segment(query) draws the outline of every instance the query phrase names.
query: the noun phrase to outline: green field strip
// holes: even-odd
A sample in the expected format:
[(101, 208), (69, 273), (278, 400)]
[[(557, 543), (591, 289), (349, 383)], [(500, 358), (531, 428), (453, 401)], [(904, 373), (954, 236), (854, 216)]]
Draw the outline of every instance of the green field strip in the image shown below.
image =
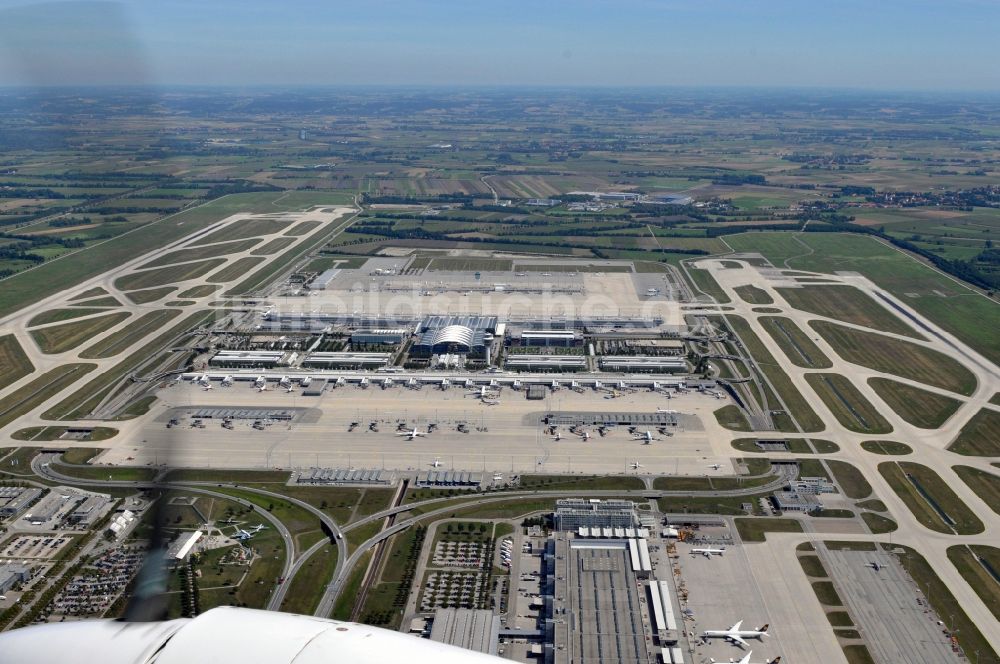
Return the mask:
[(132, 315), (128, 312), (117, 312), (84, 320), (31, 330), (30, 333), (43, 352), (49, 354), (57, 354), (74, 349), (90, 339), (120, 323)]

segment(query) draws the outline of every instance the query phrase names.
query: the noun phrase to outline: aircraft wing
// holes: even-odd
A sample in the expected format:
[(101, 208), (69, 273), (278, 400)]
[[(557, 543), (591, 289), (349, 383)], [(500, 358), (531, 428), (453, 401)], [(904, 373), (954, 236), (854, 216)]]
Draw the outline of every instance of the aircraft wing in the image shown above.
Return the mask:
[(732, 642), (741, 646), (747, 646), (748, 644), (743, 638), (737, 635), (729, 635), (727, 638)]
[(750, 659), (752, 655), (752, 651), (750, 651), (737, 663), (740, 664), (750, 664)]
[(731, 632), (735, 632), (740, 631), (742, 620), (740, 620), (732, 626), (727, 631)]

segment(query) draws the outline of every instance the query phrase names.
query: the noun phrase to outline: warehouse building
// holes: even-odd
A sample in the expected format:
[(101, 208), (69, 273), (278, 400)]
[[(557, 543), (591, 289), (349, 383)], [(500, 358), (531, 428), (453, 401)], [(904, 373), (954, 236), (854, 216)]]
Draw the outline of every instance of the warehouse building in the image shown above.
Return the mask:
[(382, 344), (397, 345), (402, 343), (410, 335), (410, 330), (398, 328), (396, 329), (363, 329), (352, 332), (350, 339), (351, 345), (366, 344)]
[(56, 491), (51, 491), (48, 495), (32, 507), (30, 511), (22, 519), (34, 525), (40, 525), (46, 523), (55, 518), (66, 505), (67, 500), (77, 497), (59, 493)]
[(586, 369), (586, 358), (582, 356), (564, 355), (545, 355), (516, 354), (508, 355), (504, 364), (505, 368), (520, 371), (531, 371), (544, 372), (549, 371), (558, 372), (581, 371)]
[(772, 494), (772, 502), (777, 510), (783, 511), (810, 512), (821, 508), (821, 504), (815, 493), (803, 493), (795, 491), (779, 491)]
[(607, 371), (633, 373), (674, 373), (685, 372), (689, 369), (686, 360), (679, 357), (633, 356), (604, 356), (599, 359), (599, 366), (602, 371)]
[(42, 490), (35, 488), (5, 487), (0, 487), (0, 518), (10, 518), (16, 516), (26, 509), (42, 495)]
[(525, 330), (520, 333), (519, 340), (521, 346), (542, 347), (572, 347), (582, 345), (583, 339), (582, 334), (576, 330), (553, 330)]
[(67, 517), (67, 522), (83, 527), (90, 527), (99, 519), (111, 502), (110, 496), (106, 495), (91, 495), (84, 500), (71, 511)]
[(573, 662), (651, 662), (658, 653), (648, 636), (648, 625), (644, 617), (645, 589), (630, 563), (630, 553), (625, 541), (570, 540), (564, 533), (559, 533), (545, 545), (544, 562), (546, 575), (545, 599), (546, 613), (545, 646), (545, 661), (555, 664), (569, 664)]
[(494, 614), (492, 610), (481, 610), (449, 608), (435, 610), (430, 636), (430, 640), (496, 656), (498, 652), (500, 626), (500, 616)]
[(391, 353), (357, 352), (312, 352), (302, 362), (302, 366), (317, 368), (366, 369), (374, 369), (388, 365), (391, 361)]
[(294, 479), (297, 484), (326, 485), (390, 485), (395, 479), (395, 474), (390, 471), (379, 469), (346, 469), (313, 468), (299, 472)]
[(0, 594), (4, 594), (20, 584), (28, 582), (31, 577), (31, 571), (29, 567), (19, 564), (6, 564), (0, 566)]
[(443, 487), (473, 489), (482, 485), (483, 477), (481, 473), (460, 472), (452, 471), (423, 471), (417, 474), (415, 486), (420, 487)]
[(565, 531), (577, 531), (582, 527), (595, 528), (633, 528), (638, 526), (639, 522), (634, 503), (625, 500), (571, 499), (561, 499), (556, 501), (556, 510), (554, 514), (554, 524), (556, 530)]
[(316, 276), (310, 284), (310, 288), (314, 290), (325, 290), (334, 281), (341, 271), (340, 269), (328, 269)]
[(216, 353), (209, 361), (209, 365), (230, 368), (271, 368), (289, 364), (296, 357), (296, 353), (288, 354), (283, 351), (269, 351), (257, 350), (253, 351), (233, 350), (223, 350)]

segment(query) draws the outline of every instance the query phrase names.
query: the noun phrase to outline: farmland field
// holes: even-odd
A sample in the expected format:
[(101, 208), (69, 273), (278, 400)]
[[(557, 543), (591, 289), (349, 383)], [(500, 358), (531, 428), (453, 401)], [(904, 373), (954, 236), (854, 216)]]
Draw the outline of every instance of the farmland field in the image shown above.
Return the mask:
[(966, 368), (951, 358), (935, 350), (875, 333), (861, 331), (822, 321), (810, 321), (810, 325), (831, 345), (844, 360), (877, 371), (905, 378), (969, 396), (976, 389), (976, 377)]

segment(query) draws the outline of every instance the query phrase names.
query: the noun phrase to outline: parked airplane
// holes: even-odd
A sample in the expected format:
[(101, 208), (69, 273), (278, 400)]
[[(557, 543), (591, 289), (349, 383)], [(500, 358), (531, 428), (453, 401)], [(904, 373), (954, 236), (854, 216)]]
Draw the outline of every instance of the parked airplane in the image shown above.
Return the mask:
[(712, 555), (717, 555), (721, 556), (724, 554), (725, 548), (711, 548), (708, 547), (704, 548), (693, 548), (689, 551), (692, 555), (696, 555), (700, 554), (707, 558), (711, 558)]
[(710, 464), (708, 467), (712, 468), (714, 470), (718, 470), (721, 468), (721, 464), (716, 463), (714, 464)]
[[(731, 658), (730, 658), (729, 662), (732, 664), (753, 664), (750, 660), (752, 655), (752, 651), (750, 651), (737, 662)], [(767, 660), (762, 664), (779, 664), (781, 658), (780, 656), (771, 660)], [(710, 662), (713, 664), (716, 664), (717, 660), (710, 658)]]
[(477, 396), (481, 399), (484, 399), (488, 397), (488, 391), (486, 386), (481, 386), (477, 389), (470, 390), (471, 395)]
[(415, 428), (409, 431), (400, 432), (395, 435), (399, 436), (403, 436), (407, 437), (407, 440), (413, 440), (419, 437), (423, 437), (428, 435), (427, 432), (422, 432)]
[(443, 465), (441, 461), (437, 458), (432, 461), (430, 465), (435, 468), (441, 467)]
[(265, 528), (261, 523), (249, 530), (239, 528), (235, 528), (235, 532), (232, 538), (238, 541), (245, 541), (250, 539)]
[(202, 385), (203, 392), (204, 391), (209, 391), (215, 388), (213, 386), (211, 383), (206, 383)]
[(648, 430), (641, 433), (636, 433), (634, 440), (638, 440), (643, 442), (643, 444), (649, 444), (655, 440), (652, 432)]
[(559, 441), (562, 439), (562, 435), (560, 431), (556, 431), (554, 435), (554, 439), (555, 441)]
[(727, 630), (707, 630), (703, 632), (702, 638), (706, 640), (712, 638), (722, 638), (736, 645), (743, 646), (748, 645), (745, 638), (754, 638), (759, 639), (763, 636), (768, 636), (767, 628), (770, 625), (766, 624), (755, 630), (741, 630), (742, 620), (740, 620)]
[(633, 461), (630, 465), (633, 470), (637, 470), (643, 467), (644, 466), (637, 461)]
[(871, 568), (875, 571), (877, 572), (881, 570), (883, 566), (882, 564), (877, 561), (868, 562), (866, 566)]
[(581, 438), (583, 441), (587, 441), (590, 439), (590, 435), (589, 431), (583, 431), (578, 434)]

